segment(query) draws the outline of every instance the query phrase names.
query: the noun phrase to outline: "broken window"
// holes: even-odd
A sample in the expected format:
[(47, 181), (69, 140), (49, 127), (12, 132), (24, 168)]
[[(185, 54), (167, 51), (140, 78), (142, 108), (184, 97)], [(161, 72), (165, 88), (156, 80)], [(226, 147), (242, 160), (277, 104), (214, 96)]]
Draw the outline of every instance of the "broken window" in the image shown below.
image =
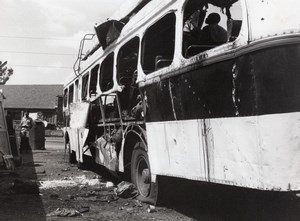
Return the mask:
[(79, 89), (79, 81), (78, 78), (75, 82), (75, 97), (74, 98), (76, 99), (74, 99), (76, 103), (79, 99), (79, 95), (78, 97)]
[(104, 92), (109, 90), (113, 88), (113, 58), (114, 54), (112, 53), (106, 57), (102, 63), (100, 71), (100, 75), (99, 82), (101, 91)]
[(103, 107), (104, 112), (106, 121), (112, 121), (119, 120), (119, 112), (118, 107), (117, 96), (114, 94), (109, 95), (101, 96)]
[(63, 97), (64, 103), (64, 107), (67, 107), (68, 101), (68, 88), (65, 88), (64, 91), (64, 99)]
[(95, 99), (92, 103), (91, 101), (90, 109), (91, 108), (90, 114), (90, 118), (89, 120), (91, 121), (90, 124), (96, 124), (100, 122), (102, 118), (100, 103), (100, 98)]
[(91, 72), (91, 76), (89, 90), (90, 96), (96, 95), (97, 87), (97, 86), (98, 70), (100, 65), (99, 64), (97, 65), (96, 66), (92, 68)]
[(117, 81), (119, 85), (123, 86), (122, 92), (119, 93), (120, 104), (122, 112), (122, 117), (129, 117), (131, 109), (136, 105), (136, 101), (139, 91), (136, 84), (137, 74), (138, 55), (139, 49), (139, 38), (135, 37), (123, 46), (119, 51), (117, 61)]
[(73, 103), (74, 93), (74, 85), (72, 85), (74, 84), (70, 85), (69, 89), (68, 98), (68, 104), (69, 104)]
[(233, 41), (238, 37), (241, 28), (242, 20), (241, 6), (239, 0), (230, 0), (226, 1), (216, 0), (188, 0), (185, 6), (183, 17), (184, 21), (182, 50), (183, 56), (187, 58), (220, 45)]
[(82, 101), (83, 101), (87, 100), (88, 90), (88, 83), (89, 79), (89, 75), (88, 73), (86, 74), (82, 77), (82, 84), (81, 97)]
[(175, 21), (176, 21), (174, 13), (170, 13), (161, 19), (149, 28), (146, 32), (143, 39), (142, 46), (142, 67), (145, 73), (147, 74), (164, 67), (168, 66), (172, 63), (174, 55), (175, 43)]

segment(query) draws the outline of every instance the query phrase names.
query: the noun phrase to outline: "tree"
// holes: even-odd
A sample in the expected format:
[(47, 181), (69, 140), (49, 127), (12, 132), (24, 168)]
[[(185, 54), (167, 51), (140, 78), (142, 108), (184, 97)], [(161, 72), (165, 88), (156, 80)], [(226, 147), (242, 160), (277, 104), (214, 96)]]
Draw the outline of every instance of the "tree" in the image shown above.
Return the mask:
[(4, 85), (9, 79), (10, 77), (13, 73), (14, 72), (12, 68), (8, 68), (6, 67), (7, 61), (4, 62), (0, 61), (0, 85)]

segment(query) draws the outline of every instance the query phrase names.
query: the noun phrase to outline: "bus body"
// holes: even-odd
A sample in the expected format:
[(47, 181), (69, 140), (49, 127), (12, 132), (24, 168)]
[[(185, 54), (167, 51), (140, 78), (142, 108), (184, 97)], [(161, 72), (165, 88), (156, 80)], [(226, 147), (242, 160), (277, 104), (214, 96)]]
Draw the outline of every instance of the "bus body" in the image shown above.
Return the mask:
[[(157, 176), (167, 176), (264, 190), (287, 191), (300, 191), (300, 88), (300, 16), (296, 9), (299, 3), (295, 0), (280, 1), (240, 0), (148, 0), (140, 1), (132, 11), (127, 12), (111, 22), (95, 27), (101, 47), (80, 64), (76, 74), (66, 81), (64, 92), (65, 98), (64, 108), (66, 145), (70, 150), (70, 161), (82, 163), (86, 154), (97, 163), (106, 166), (109, 170), (128, 173), (144, 199), (150, 198), (157, 193)], [(220, 24), (227, 32), (227, 42), (209, 44), (201, 41), (202, 29), (209, 14), (217, 12), (220, 16)]]

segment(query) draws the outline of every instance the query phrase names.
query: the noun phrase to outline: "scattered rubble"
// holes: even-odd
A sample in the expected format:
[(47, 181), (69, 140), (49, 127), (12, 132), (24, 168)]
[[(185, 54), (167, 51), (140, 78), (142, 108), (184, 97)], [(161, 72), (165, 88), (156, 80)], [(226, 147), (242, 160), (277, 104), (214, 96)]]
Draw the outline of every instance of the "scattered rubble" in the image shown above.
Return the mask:
[(70, 171), (70, 168), (68, 166), (67, 168), (60, 170), (64, 172)]
[(134, 184), (124, 181), (122, 181), (122, 182), (118, 184), (116, 189), (115, 190), (116, 195), (123, 198), (134, 198), (138, 196), (138, 192)]
[(150, 213), (157, 212), (155, 206), (151, 205), (149, 205), (147, 209), (147, 212)]
[(71, 217), (80, 216), (81, 214), (78, 210), (72, 209), (63, 208), (61, 209), (62, 208), (57, 208), (56, 210), (46, 215), (47, 217), (51, 217), (55, 216), (60, 217)]

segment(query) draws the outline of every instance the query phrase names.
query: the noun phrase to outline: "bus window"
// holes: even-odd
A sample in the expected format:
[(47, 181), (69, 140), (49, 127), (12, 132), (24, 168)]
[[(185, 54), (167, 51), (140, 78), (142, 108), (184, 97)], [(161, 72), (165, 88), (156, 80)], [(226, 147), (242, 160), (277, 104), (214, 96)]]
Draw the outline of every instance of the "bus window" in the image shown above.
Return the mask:
[(109, 90), (113, 88), (113, 53), (109, 54), (102, 63), (100, 71), (100, 77), (99, 82), (101, 91), (104, 92)]
[(88, 83), (89, 79), (89, 75), (87, 72), (87, 74), (83, 76), (82, 80), (81, 99), (84, 100), (82, 101), (87, 100), (88, 90)]
[(142, 67), (145, 73), (146, 74), (150, 73), (161, 68), (168, 66), (172, 63), (174, 55), (175, 41), (175, 13), (170, 13), (161, 19), (149, 28), (146, 32), (143, 39), (142, 46)]
[(106, 121), (113, 121), (119, 119), (119, 113), (117, 104), (117, 100), (116, 95), (106, 95), (101, 97), (104, 111)]
[(76, 103), (79, 99), (78, 92), (79, 94), (79, 82), (78, 78), (75, 82), (75, 96), (74, 99)]
[(122, 112), (122, 116), (128, 117), (131, 110), (135, 104), (138, 94), (138, 89), (136, 84), (137, 74), (138, 55), (139, 47), (139, 38), (135, 37), (123, 46), (119, 51), (117, 59), (117, 80), (118, 84), (123, 86), (123, 90), (119, 94), (120, 104)]
[(74, 85), (72, 84), (69, 88), (68, 100), (68, 104), (69, 104), (73, 103), (74, 93)]
[(64, 91), (64, 95), (63, 100), (64, 106), (66, 109), (68, 102), (68, 88), (65, 88)]
[(238, 0), (234, 3), (221, 3), (217, 1), (214, 3), (208, 3), (202, 0), (189, 0), (185, 6), (184, 11), (183, 17), (184, 21), (182, 50), (183, 56), (187, 58), (220, 45), (224, 44), (228, 42), (233, 41), (238, 37), (241, 27), (242, 22), (242, 18), (240, 2)]
[(98, 70), (100, 65), (99, 64), (95, 66), (91, 71), (91, 77), (90, 81), (89, 90), (90, 96), (92, 95), (96, 95), (97, 87), (97, 80)]

